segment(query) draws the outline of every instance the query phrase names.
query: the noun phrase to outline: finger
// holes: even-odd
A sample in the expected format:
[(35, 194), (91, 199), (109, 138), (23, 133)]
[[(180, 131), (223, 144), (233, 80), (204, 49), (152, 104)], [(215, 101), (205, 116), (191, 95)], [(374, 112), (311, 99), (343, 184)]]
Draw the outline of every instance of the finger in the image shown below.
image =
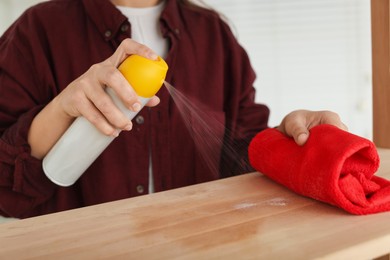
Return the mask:
[(107, 61), (111, 63), (114, 67), (118, 67), (124, 60), (127, 57), (132, 54), (137, 54), (144, 57), (152, 60), (156, 60), (159, 56), (152, 50), (145, 45), (139, 43), (129, 38), (124, 40), (123, 40), (117, 49), (112, 56), (107, 59)]
[(79, 103), (78, 106), (79, 113), (83, 116), (96, 127), (99, 131), (105, 135), (110, 136), (114, 136), (114, 137), (118, 136), (119, 132), (109, 123), (103, 115), (89, 100), (85, 95), (84, 100), (84, 101)]
[(309, 131), (305, 132), (303, 132), (299, 134), (296, 136), (294, 136), (294, 139), (297, 144), (301, 146), (305, 144), (307, 141), (309, 137)]
[(157, 106), (160, 102), (160, 101), (159, 97), (155, 96), (153, 96), (146, 104), (146, 106), (151, 107)]
[(279, 130), (286, 135), (293, 138), (295, 142), (299, 145), (304, 145), (309, 137), (309, 130), (307, 126), (302, 122), (298, 121), (293, 121), (295, 122), (288, 123), (284, 128), (282, 127), (278, 127)]
[(114, 67), (108, 65), (101, 68), (102, 72), (98, 74), (98, 80), (101, 84), (109, 87), (113, 89), (116, 95), (121, 101), (124, 106), (132, 111), (137, 112), (141, 109), (141, 104), (139, 98), (134, 90), (129, 83), (125, 78), (119, 71), (119, 70)]
[(122, 112), (115, 104), (110, 96), (106, 93), (102, 87), (99, 82), (95, 82), (95, 85), (91, 84), (87, 87), (85, 87), (85, 93), (87, 97), (100, 112), (106, 119), (106, 121), (114, 127), (119, 129), (126, 130), (131, 130), (132, 126), (131, 122)]
[(301, 121), (296, 121), (293, 123), (291, 123), (291, 125), (287, 127), (287, 135), (293, 137), (293, 138), (298, 145), (304, 145), (309, 137), (309, 131), (306, 125), (306, 124)]
[(329, 111), (322, 111), (321, 119), (320, 123), (323, 124), (328, 124), (333, 125), (343, 130), (348, 131), (348, 127), (341, 121), (340, 116), (336, 113)]
[(309, 133), (307, 117), (308, 111), (302, 110), (298, 110), (293, 112), (292, 112), (285, 117), (278, 128), (281, 132), (288, 136), (293, 138), (298, 145), (303, 145), (307, 140), (309, 136)]

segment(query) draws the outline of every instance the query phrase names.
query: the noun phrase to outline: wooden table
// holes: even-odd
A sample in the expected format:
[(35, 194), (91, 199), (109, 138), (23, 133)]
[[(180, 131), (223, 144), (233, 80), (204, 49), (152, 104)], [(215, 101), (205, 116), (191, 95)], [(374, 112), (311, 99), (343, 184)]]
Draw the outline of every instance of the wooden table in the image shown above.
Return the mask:
[[(286, 259), (371, 259), (376, 258), (387, 259), (390, 252), (390, 212), (364, 216), (351, 215), (342, 210), (295, 194), (258, 173), (251, 173), (240, 176), (174, 190), (94, 206), (7, 223), (0, 225), (0, 259), (22, 259), (26, 258), (47, 259), (95, 259), (99, 258), (124, 259)], [(390, 150), (380, 150), (381, 158), (381, 166), (377, 175), (390, 177)]]

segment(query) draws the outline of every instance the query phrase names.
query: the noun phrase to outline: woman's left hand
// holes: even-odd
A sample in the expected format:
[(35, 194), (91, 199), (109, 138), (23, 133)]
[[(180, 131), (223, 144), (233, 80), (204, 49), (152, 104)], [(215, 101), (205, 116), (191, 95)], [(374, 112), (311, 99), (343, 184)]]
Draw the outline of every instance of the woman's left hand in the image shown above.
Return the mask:
[(297, 110), (292, 112), (285, 116), (281, 123), (277, 128), (280, 131), (286, 135), (292, 137), (298, 145), (304, 145), (309, 137), (309, 130), (313, 127), (322, 124), (328, 124), (333, 125), (347, 131), (348, 129), (346, 125), (342, 122), (338, 114), (330, 111), (317, 111), (301, 110)]

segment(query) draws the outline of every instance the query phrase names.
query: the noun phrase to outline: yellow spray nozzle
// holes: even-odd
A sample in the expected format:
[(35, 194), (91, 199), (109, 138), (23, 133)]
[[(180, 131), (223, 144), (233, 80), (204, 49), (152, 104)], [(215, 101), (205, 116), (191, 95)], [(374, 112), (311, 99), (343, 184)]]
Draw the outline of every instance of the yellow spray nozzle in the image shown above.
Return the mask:
[(131, 55), (122, 62), (118, 69), (123, 74), (126, 79), (130, 84), (138, 95), (145, 98), (150, 98), (156, 94), (163, 84), (165, 79), (168, 68), (168, 66), (164, 60), (160, 56), (155, 60), (151, 60), (138, 55)]

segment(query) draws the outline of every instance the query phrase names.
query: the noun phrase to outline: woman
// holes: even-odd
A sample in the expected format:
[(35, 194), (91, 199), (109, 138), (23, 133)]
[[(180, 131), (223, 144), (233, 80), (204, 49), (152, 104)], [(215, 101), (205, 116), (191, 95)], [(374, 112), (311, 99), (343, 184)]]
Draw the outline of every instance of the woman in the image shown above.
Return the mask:
[[(30, 8), (7, 30), (0, 41), (0, 215), (22, 218), (85, 206), (194, 184), (240, 173), (235, 165), (224, 166), (218, 174), (209, 169), (197, 152), (196, 145), (168, 92), (164, 87), (147, 105), (156, 107), (140, 111), (138, 119), (132, 123), (118, 110), (104, 91), (106, 87), (112, 88), (128, 108), (138, 112), (140, 108), (136, 95), (116, 68), (129, 55), (138, 54), (154, 60), (158, 54), (170, 65), (166, 80), (193, 100), (201, 101), (205, 105), (206, 113), (223, 122), (229, 131), (217, 133), (225, 142), (225, 147), (238, 143), (240, 157), (234, 161), (246, 160), (246, 144), (256, 133), (266, 128), (269, 112), (266, 106), (254, 103), (254, 91), (253, 84), (255, 76), (246, 53), (234, 37), (229, 28), (215, 12), (197, 6), (187, 1), (173, 0), (160, 1), (156, 0), (53, 0)], [(118, 136), (73, 186), (65, 188), (57, 186), (49, 181), (42, 170), (42, 159), (77, 116), (84, 116), (104, 134)], [(302, 146), (308, 137), (309, 127), (323, 123), (328, 123), (344, 127), (337, 115), (329, 112), (295, 111), (284, 118), (279, 129), (296, 140)], [(117, 130), (126, 130), (119, 135)], [(154, 51), (145, 46), (152, 46)]]

